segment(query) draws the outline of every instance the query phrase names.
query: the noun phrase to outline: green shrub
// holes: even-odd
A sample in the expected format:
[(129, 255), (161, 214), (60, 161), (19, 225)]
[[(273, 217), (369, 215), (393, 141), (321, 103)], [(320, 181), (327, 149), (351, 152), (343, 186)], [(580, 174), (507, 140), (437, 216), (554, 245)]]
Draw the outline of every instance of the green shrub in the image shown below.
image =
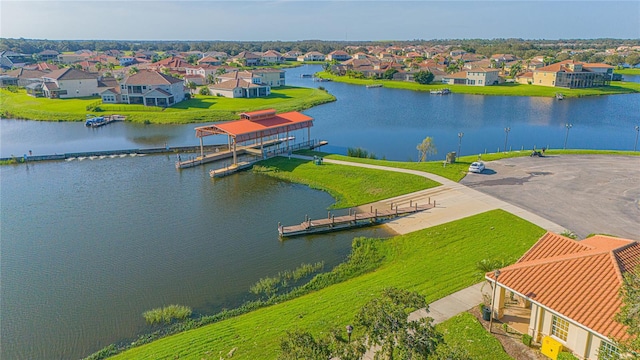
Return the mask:
[(578, 360), (578, 358), (571, 353), (567, 352), (560, 352), (557, 357), (557, 360)]
[(529, 347), (531, 346), (533, 338), (531, 335), (527, 334), (523, 334), (522, 339), (523, 344), (527, 345)]

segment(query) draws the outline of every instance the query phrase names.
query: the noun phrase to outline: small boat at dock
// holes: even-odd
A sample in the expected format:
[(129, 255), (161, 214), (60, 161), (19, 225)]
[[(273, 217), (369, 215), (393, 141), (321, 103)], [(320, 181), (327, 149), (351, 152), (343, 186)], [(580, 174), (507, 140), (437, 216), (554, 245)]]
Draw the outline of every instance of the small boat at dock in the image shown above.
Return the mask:
[(446, 95), (451, 93), (451, 92), (448, 88), (444, 88), (442, 89), (430, 90), (430, 94), (442, 95)]
[(564, 95), (561, 93), (556, 93), (555, 96), (557, 100), (562, 100), (564, 99)]
[(371, 85), (366, 85), (366, 88), (379, 88), (384, 86), (381, 84), (369, 84)]
[(126, 117), (121, 115), (98, 116), (87, 115), (87, 118), (85, 122), (85, 126), (90, 127), (98, 127), (117, 121), (123, 121)]

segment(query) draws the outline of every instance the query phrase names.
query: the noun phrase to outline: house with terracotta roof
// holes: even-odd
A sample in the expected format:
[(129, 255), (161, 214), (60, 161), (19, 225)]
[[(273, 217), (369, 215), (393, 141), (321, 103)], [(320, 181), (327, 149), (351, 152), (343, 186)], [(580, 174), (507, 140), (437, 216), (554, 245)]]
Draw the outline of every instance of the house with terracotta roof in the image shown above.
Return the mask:
[(545, 343), (559, 345), (581, 359), (598, 359), (598, 355), (607, 355), (618, 352), (612, 340), (625, 338), (627, 328), (613, 319), (623, 303), (619, 295), (624, 273), (634, 270), (640, 263), (640, 245), (638, 241), (599, 235), (578, 241), (554, 233), (548, 232), (514, 264), (485, 275), (486, 279), (495, 286), (492, 307), (493, 316), (520, 332), (531, 335), (536, 342), (543, 342), (543, 354)]
[(534, 85), (569, 88), (584, 88), (604, 86), (608, 86), (613, 76), (614, 67), (607, 64), (593, 63), (587, 63), (571, 60), (567, 60), (556, 63), (533, 70), (533, 81)]
[[(221, 96), (233, 98), (247, 98), (264, 97), (269, 95), (271, 89), (270, 85), (263, 83), (263, 77), (259, 75), (258, 71), (233, 71), (216, 76), (216, 84), (209, 86), (211, 93), (217, 96)], [(269, 72), (261, 72), (262, 76)], [(272, 70), (270, 69), (261, 69), (264, 70)]]
[(222, 60), (218, 58), (211, 56), (205, 56), (197, 61), (197, 64), (200, 65), (209, 65), (213, 66), (220, 65), (222, 64)]
[(139, 105), (166, 107), (171, 106), (185, 99), (185, 93), (183, 80), (151, 70), (142, 70), (129, 76), (119, 83), (119, 89), (109, 88), (101, 92), (102, 102), (109, 103), (141, 104)]
[(326, 61), (334, 61), (332, 60), (339, 61), (345, 61), (350, 59), (351, 57), (346, 51), (340, 50), (336, 50), (331, 52), (326, 56)]
[(280, 63), (284, 62), (284, 58), (280, 52), (273, 50), (268, 50), (262, 54), (262, 61), (265, 63)]

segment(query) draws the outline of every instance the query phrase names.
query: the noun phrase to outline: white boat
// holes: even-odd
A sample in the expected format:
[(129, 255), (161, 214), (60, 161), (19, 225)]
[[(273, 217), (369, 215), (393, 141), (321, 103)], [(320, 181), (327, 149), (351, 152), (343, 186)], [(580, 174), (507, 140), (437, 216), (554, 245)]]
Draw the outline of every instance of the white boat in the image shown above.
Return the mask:
[(442, 89), (430, 90), (430, 94), (443, 95), (450, 94), (451, 92), (448, 88), (444, 88)]

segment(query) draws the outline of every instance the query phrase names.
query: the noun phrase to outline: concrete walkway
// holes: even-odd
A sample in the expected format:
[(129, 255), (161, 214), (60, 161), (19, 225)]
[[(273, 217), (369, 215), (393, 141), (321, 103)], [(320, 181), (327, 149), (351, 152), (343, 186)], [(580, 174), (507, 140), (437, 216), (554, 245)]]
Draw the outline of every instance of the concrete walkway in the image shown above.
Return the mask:
[[(522, 218), (547, 230), (559, 233), (566, 231), (563, 227), (551, 221), (519, 207), (437, 175), (420, 171), (344, 161), (324, 158), (325, 163), (359, 167), (418, 175), (439, 182), (441, 186), (404, 195), (361, 206), (361, 210), (369, 211), (370, 207), (379, 208), (389, 208), (392, 203), (407, 207), (410, 202), (426, 203), (430, 200), (436, 202), (435, 208), (408, 216), (395, 219), (384, 224), (399, 234), (404, 234), (496, 209), (501, 209)], [(483, 302), (482, 282), (442, 298), (430, 304), (428, 313), (424, 308), (413, 312), (409, 316), (409, 320), (416, 320), (428, 316), (434, 319), (434, 324), (442, 322)], [(363, 359), (370, 360), (374, 359), (376, 348), (371, 348), (364, 354)], [(311, 157), (292, 155), (298, 159), (312, 160)]]

